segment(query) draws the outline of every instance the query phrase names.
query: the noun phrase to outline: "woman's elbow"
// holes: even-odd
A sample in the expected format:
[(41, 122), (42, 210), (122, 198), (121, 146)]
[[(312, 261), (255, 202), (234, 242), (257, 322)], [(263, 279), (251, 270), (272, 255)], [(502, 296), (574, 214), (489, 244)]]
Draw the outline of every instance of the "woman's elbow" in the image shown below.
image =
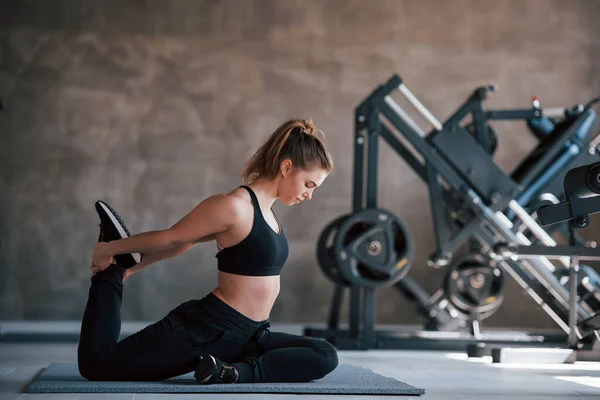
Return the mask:
[(176, 248), (189, 245), (193, 245), (195, 242), (195, 238), (191, 237), (190, 235), (186, 235), (179, 231), (171, 228), (166, 230), (160, 231), (157, 240), (160, 248), (169, 249)]

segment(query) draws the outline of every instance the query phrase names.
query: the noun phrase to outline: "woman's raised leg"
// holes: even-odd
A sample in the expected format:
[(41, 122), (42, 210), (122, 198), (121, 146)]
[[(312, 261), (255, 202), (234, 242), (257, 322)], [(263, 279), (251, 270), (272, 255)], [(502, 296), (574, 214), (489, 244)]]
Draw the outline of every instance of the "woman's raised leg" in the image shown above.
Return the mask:
[(153, 381), (165, 379), (193, 371), (196, 367), (198, 355), (210, 351), (220, 357), (230, 357), (228, 352), (237, 348), (235, 343), (223, 343), (224, 328), (215, 324), (207, 323), (189, 316), (186, 310), (187, 303), (182, 304), (161, 320), (118, 342), (121, 324), (120, 311), (123, 289), (123, 269), (115, 264), (93, 276), (88, 299), (82, 322), (81, 335), (78, 350), (78, 364), (81, 375), (90, 380), (136, 380)]

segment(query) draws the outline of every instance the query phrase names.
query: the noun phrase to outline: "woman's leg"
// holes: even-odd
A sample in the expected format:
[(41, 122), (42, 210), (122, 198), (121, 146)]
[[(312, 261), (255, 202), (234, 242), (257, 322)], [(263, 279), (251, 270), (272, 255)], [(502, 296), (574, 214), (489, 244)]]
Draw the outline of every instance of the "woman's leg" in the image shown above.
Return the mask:
[(225, 331), (222, 327), (191, 318), (185, 314), (185, 303), (168, 314), (165, 318), (122, 340), (117, 342), (120, 332), (120, 310), (123, 286), (122, 279), (124, 269), (114, 264), (93, 276), (88, 301), (82, 321), (81, 335), (78, 351), (78, 362), (81, 375), (89, 380), (161, 380), (193, 371), (196, 365), (198, 355), (210, 351), (222, 357), (228, 357), (227, 349), (236, 348), (228, 345), (221, 340)]
[(243, 361), (231, 364), (238, 370), (240, 383), (253, 382), (307, 382), (324, 377), (336, 368), (338, 364), (337, 352), (334, 346), (325, 340), (269, 331), (265, 330), (257, 341), (262, 349), (260, 356), (245, 356)]
[(81, 375), (89, 379), (96, 363), (96, 359), (109, 347), (117, 342), (121, 328), (121, 322), (120, 311), (122, 300), (124, 269), (114, 263), (106, 269), (94, 275), (88, 295), (88, 299), (82, 320), (78, 353), (78, 364)]

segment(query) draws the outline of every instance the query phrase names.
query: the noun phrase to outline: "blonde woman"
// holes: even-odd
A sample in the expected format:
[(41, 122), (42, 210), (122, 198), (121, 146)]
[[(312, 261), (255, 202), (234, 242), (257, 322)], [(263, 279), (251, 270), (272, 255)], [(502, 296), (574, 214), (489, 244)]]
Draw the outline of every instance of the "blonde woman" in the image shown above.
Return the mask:
[[(78, 364), (81, 375), (90, 380), (161, 380), (194, 371), (197, 383), (304, 382), (322, 378), (336, 368), (338, 362), (335, 347), (323, 340), (269, 331), (269, 316), (280, 289), (280, 273), (288, 256), (288, 244), (283, 228), (270, 207), (277, 199), (290, 206), (311, 198), (315, 189), (321, 185), (333, 168), (332, 158), (314, 124), (306, 119), (289, 120), (273, 132), (266, 142), (247, 163), (243, 172), (244, 185), (228, 193), (214, 195), (203, 201), (172, 227), (164, 230), (146, 232), (131, 236), (118, 214), (106, 202), (98, 201), (96, 207), (101, 219), (101, 236), (93, 251), (91, 265), (92, 276), (87, 305), (84, 313), (78, 352)], [(120, 311), (124, 279), (151, 264), (184, 253), (198, 242), (216, 241), (219, 274), (217, 287), (203, 298), (189, 300), (175, 308), (159, 321), (118, 342), (120, 331)]]

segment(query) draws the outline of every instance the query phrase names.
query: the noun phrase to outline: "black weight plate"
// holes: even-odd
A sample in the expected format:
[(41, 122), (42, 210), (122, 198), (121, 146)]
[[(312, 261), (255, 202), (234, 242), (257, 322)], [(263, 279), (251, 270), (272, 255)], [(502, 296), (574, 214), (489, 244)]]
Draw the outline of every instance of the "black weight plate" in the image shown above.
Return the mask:
[(359, 285), (372, 287), (393, 285), (405, 276), (409, 271), (414, 252), (414, 244), (410, 229), (401, 219), (389, 211), (381, 209), (369, 209), (351, 215), (341, 222), (333, 243), (333, 252), (340, 275), (347, 281)]
[(489, 317), (498, 310), (503, 301), (504, 295), (505, 275), (499, 266), (490, 265), (490, 261), (479, 254), (468, 254), (457, 258), (452, 262), (444, 279), (444, 291), (449, 301), (461, 315), (461, 318), (482, 320)]
[(336, 234), (340, 224), (349, 216), (347, 215), (343, 215), (330, 222), (322, 231), (317, 242), (317, 259), (320, 267), (325, 276), (335, 283), (341, 284), (346, 286), (350, 286), (350, 283), (342, 277), (340, 275), (333, 252), (332, 247), (333, 236)]

